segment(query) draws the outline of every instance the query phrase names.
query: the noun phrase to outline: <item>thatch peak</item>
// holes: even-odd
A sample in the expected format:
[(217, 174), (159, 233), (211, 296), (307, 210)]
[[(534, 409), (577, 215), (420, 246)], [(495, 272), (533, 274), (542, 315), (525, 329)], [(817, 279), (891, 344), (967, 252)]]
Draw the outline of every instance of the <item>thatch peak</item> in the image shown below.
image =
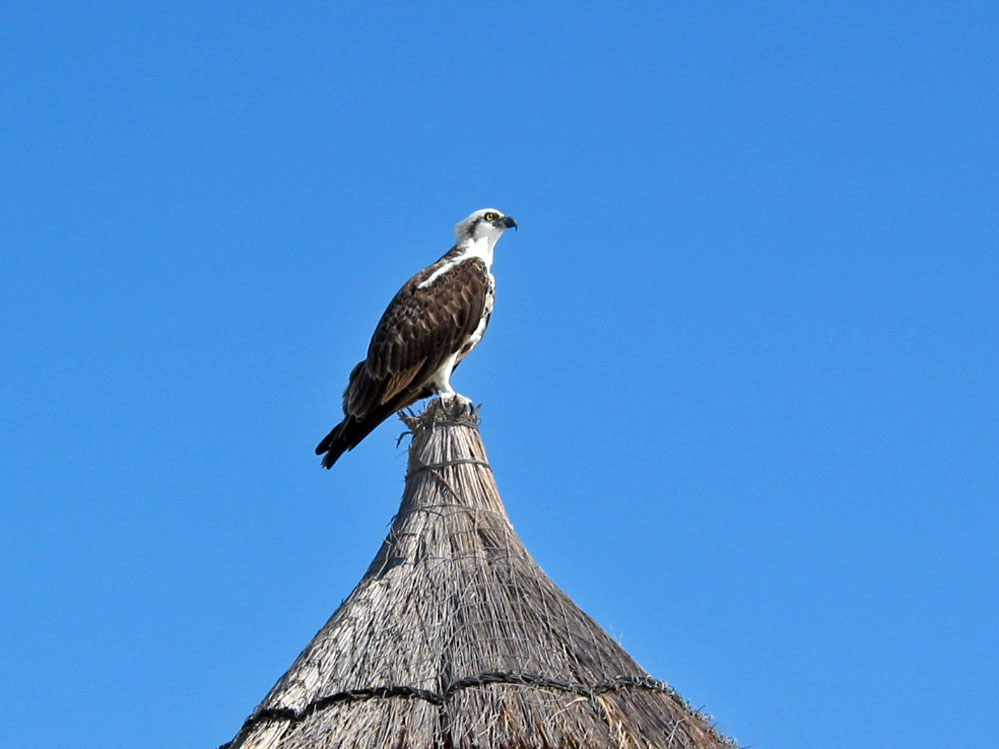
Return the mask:
[(363, 579), (253, 713), (230, 745), (231, 749), (334, 749), (598, 749), (628, 747), (703, 749), (731, 746), (669, 686), (652, 678), (546, 576), (531, 557), (509, 522), (479, 435), (477, 413), (463, 405), (435, 399), (422, 414), (403, 417), (412, 433), (405, 492), (392, 528)]
[(411, 411), (400, 413), (400, 417), (414, 432), (428, 429), (432, 429), (436, 426), (467, 426), (477, 430), (480, 422), (479, 413), (480, 406), (472, 407), (457, 399), (449, 399), (435, 398), (430, 401), (422, 413)]

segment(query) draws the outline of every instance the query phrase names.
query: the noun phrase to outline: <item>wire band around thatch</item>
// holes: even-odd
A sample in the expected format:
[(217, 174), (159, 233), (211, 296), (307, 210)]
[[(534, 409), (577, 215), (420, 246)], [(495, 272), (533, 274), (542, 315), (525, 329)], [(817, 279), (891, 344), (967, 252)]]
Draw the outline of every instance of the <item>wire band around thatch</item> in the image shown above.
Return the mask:
[[(592, 687), (577, 683), (533, 674), (493, 671), (452, 681), (442, 692), (401, 685), (354, 689), (333, 694), (314, 701), (298, 712), (289, 708), (266, 709), (245, 720), (241, 730), (245, 731), (259, 724), (270, 721), (282, 721), (299, 722), (326, 708), (339, 704), (356, 702), (378, 698), (422, 699), (436, 706), (444, 706), (459, 690), (492, 685), (516, 685), (534, 687), (576, 694), (591, 699), (605, 693), (625, 688), (636, 688), (664, 693), (680, 705), (689, 708), (685, 701), (668, 685), (654, 678), (641, 676), (623, 676), (599, 682)], [(227, 749), (229, 743), (221, 745), (218, 749)]]
[(461, 465), (477, 465), (492, 470), (491, 465), (486, 461), (475, 459), (455, 459), (452, 460), (425, 465), (420, 466), (409, 471), (406, 477), (412, 476), (428, 470), (436, 470), (452, 466)]

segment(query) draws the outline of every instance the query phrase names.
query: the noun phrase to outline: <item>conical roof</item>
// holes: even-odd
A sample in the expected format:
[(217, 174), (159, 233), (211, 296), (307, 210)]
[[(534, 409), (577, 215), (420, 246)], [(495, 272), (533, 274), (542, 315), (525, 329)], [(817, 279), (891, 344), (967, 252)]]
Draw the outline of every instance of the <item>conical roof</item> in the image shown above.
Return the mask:
[(631, 657), (546, 576), (524, 547), (507, 517), (479, 434), (477, 416), (460, 406), (446, 406), (435, 399), (423, 415), (406, 419), (413, 433), (403, 502), (390, 532), (363, 579), (251, 715), (226, 749), (483, 749), (730, 748), (734, 745), (722, 737), (668, 685), (649, 676)]

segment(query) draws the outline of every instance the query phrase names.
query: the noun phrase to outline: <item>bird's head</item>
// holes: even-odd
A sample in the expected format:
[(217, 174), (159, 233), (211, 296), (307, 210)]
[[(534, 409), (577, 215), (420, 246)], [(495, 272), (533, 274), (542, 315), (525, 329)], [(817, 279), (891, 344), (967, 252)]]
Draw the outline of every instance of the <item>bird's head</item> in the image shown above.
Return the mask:
[(491, 246), (495, 243), (505, 230), (512, 227), (516, 228), (518, 223), (512, 218), (495, 209), (487, 208), (476, 211), (457, 224), (455, 228), (456, 239), (459, 244), (464, 242), (488, 239)]

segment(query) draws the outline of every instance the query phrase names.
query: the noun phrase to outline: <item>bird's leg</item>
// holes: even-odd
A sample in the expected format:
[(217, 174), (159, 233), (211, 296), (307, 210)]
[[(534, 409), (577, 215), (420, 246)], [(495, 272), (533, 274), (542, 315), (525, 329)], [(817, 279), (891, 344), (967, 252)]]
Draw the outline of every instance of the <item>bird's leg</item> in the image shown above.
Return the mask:
[(453, 403), (456, 401), (465, 407), (471, 409), (473, 404), (472, 400), (462, 395), (454, 390), (448, 381), (444, 383), (445, 387), (438, 388), (438, 393), (441, 399), (449, 403)]
[(450, 403), (452, 403), (456, 401), (465, 407), (471, 409), (473, 402), (468, 398), (456, 392), (450, 384), (450, 377), (453, 371), (456, 357), (452, 356), (448, 362), (438, 370), (434, 383), (441, 400)]

